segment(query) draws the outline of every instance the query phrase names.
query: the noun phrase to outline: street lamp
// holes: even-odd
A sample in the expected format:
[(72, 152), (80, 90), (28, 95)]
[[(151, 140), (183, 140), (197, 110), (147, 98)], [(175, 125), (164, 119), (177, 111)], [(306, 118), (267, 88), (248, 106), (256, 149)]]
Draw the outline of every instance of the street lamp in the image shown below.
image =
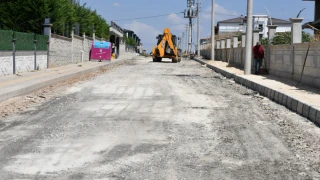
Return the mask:
[(244, 32), (244, 17), (242, 14), (240, 18), (241, 18), (241, 23), (239, 24), (240, 26), (239, 30), (240, 32)]

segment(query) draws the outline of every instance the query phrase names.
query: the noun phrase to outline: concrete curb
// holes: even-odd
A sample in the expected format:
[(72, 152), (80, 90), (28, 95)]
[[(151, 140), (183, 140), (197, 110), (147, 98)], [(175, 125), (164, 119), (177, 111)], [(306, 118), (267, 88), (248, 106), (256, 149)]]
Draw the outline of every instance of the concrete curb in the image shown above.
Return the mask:
[(320, 126), (320, 109), (317, 108), (302, 102), (281, 92), (249, 80), (235, 74), (226, 71), (209, 64), (203, 61), (197, 59), (193, 59), (196, 61), (219, 73), (228, 78), (233, 78), (235, 81), (237, 83), (245, 86), (260, 93), (262, 95), (277, 103), (282, 105), (286, 107), (290, 110), (297, 113), (302, 116), (309, 119), (312, 122), (319, 126)]
[(82, 75), (86, 74), (100, 70), (104, 69), (108, 67), (112, 67), (116, 65), (120, 65), (129, 60), (130, 59), (124, 59), (126, 60), (121, 60), (111, 61), (110, 63), (101, 65), (101, 66), (91, 68), (81, 71), (72, 73), (62, 76), (54, 78), (40, 82), (32, 84), (31, 84), (28, 86), (20, 88), (4, 94), (0, 94), (0, 102), (2, 102), (6, 100), (11, 98), (28, 94), (32, 92), (40, 89), (57, 83), (63, 81)]

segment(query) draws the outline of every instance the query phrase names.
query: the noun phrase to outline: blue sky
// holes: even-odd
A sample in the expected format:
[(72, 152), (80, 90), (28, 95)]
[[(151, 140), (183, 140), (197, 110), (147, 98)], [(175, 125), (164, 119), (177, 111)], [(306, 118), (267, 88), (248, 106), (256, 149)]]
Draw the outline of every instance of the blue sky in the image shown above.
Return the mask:
[[(140, 38), (146, 49), (150, 51), (152, 46), (156, 44), (156, 37), (163, 29), (167, 27), (171, 28), (173, 34), (180, 36), (182, 32), (185, 32), (185, 26), (188, 21), (183, 18), (183, 14), (175, 14), (183, 11), (187, 7), (186, 0), (81, 0), (81, 4), (86, 3), (88, 7), (95, 9), (108, 21), (114, 20), (119, 25), (123, 28), (133, 30)], [(314, 2), (311, 2), (299, 0), (254, 0), (254, 14), (268, 14), (264, 6), (267, 7), (272, 17), (287, 20), (292, 17), (295, 17), (302, 8), (307, 8), (301, 13), (300, 17), (304, 18), (304, 22), (312, 21), (314, 16)], [(216, 17), (215, 23), (218, 21), (237, 17), (241, 15), (246, 15), (246, 4), (247, 0), (215, 0), (216, 6), (215, 5)], [(210, 15), (211, 7), (211, 0), (201, 0), (201, 8), (203, 12), (201, 16), (201, 39), (210, 35), (211, 19)], [(154, 18), (138, 19), (133, 18), (160, 15), (164, 15), (169, 13), (169, 15)], [(194, 30), (193, 42), (196, 42), (196, 27), (195, 25)], [(122, 19), (131, 19), (129, 20), (120, 20)], [(197, 23), (195, 19), (193, 23)]]

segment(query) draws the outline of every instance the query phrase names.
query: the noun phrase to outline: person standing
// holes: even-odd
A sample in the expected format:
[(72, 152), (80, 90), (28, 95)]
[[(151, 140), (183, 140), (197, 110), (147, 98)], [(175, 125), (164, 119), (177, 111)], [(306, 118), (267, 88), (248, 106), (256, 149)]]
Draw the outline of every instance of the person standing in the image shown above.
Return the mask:
[(260, 67), (262, 66), (262, 62), (264, 58), (264, 49), (260, 42), (257, 42), (255, 46), (253, 48), (254, 62), (255, 74), (259, 74), (260, 72)]

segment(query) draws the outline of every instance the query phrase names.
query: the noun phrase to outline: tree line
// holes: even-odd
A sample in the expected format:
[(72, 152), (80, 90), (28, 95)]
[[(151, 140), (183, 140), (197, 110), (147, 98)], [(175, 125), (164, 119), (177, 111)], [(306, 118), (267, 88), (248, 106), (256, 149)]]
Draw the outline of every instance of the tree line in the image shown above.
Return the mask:
[(85, 4), (82, 5), (78, 4), (73, 0), (0, 0), (0, 29), (13, 30), (15, 31), (26, 32), (41, 34), (43, 31), (44, 18), (50, 18), (51, 24), (53, 25), (52, 29), (54, 33), (68, 36), (76, 25), (77, 23), (80, 27), (79, 30), (80, 36), (83, 32), (90, 37), (95, 30), (96, 36), (107, 39), (109, 38), (109, 26), (104, 18)]
[[(293, 32), (277, 32), (273, 38), (269, 41), (268, 38), (262, 38), (261, 41), (262, 45), (267, 46), (270, 44), (270, 45), (274, 45), (289, 44), (291, 43), (291, 33)], [(311, 42), (313, 39), (312, 35), (303, 31), (302, 32), (302, 43), (309, 42)]]

